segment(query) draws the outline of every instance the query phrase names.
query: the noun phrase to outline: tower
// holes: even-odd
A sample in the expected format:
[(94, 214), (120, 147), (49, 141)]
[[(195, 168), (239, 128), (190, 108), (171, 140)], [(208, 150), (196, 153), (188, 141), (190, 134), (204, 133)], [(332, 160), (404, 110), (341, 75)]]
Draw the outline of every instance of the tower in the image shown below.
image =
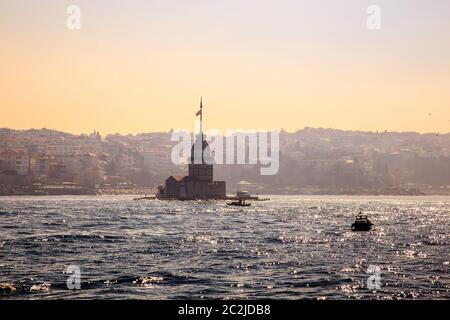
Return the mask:
[(212, 157), (210, 153), (209, 145), (205, 139), (203, 131), (203, 106), (202, 99), (201, 97), (200, 105), (200, 109), (197, 113), (197, 116), (200, 116), (200, 131), (198, 135), (196, 135), (194, 142), (191, 149), (191, 155), (189, 167), (189, 177), (195, 180), (210, 182), (214, 181), (213, 180), (213, 170)]
[(203, 104), (201, 98), (200, 105), (200, 109), (195, 116), (200, 116), (200, 131), (195, 137), (191, 150), (191, 156), (189, 160), (189, 171), (188, 176), (178, 177), (180, 176), (170, 176), (165, 182), (165, 186), (159, 189), (158, 198), (163, 199), (194, 200), (226, 199), (226, 181), (213, 181), (213, 158), (203, 132)]

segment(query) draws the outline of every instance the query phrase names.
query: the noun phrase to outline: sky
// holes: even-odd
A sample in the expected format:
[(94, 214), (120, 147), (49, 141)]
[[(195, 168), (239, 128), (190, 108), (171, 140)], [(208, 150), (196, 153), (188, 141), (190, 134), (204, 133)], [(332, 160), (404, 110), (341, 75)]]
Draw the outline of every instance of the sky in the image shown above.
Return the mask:
[[(74, 133), (102, 132), (123, 134), (184, 129), (193, 130), (200, 97), (203, 96), (205, 129), (284, 129), (292, 132), (307, 126), (350, 130), (385, 131), (450, 132), (450, 1), (446, 0), (314, 0), (121, 0), (0, 0), (0, 126), (19, 129), (48, 128)], [(81, 8), (81, 30), (70, 30), (66, 27), (67, 7), (73, 3)], [(381, 30), (369, 30), (366, 25), (368, 5), (377, 4), (381, 10)]]

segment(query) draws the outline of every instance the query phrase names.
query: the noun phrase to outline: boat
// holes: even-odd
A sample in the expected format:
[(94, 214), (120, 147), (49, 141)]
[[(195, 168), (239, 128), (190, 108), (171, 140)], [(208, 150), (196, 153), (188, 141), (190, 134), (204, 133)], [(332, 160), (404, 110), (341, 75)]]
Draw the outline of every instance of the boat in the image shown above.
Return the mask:
[(139, 197), (132, 199), (136, 201), (145, 200), (155, 200), (158, 198), (155, 196), (142, 196), (144, 197)]
[(368, 219), (367, 215), (365, 215), (360, 212), (356, 217), (355, 221), (352, 225), (351, 227), (352, 231), (369, 231), (372, 229), (373, 223)]
[(251, 206), (251, 203), (248, 203), (244, 200), (241, 199), (237, 201), (227, 202), (227, 205), (232, 206), (238, 206), (247, 207)]
[(252, 196), (248, 191), (238, 190), (235, 195), (226, 197), (227, 200), (235, 200), (233, 201), (242, 200), (263, 201), (268, 201), (271, 199), (267, 198), (261, 198), (257, 195), (258, 196)]

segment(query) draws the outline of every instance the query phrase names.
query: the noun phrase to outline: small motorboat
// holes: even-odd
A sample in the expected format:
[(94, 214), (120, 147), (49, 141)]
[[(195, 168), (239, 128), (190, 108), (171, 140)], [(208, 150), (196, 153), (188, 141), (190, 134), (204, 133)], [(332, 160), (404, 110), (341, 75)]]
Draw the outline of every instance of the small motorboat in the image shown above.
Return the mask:
[(156, 200), (156, 196), (145, 196), (141, 197), (139, 197), (132, 199), (136, 201), (147, 200)]
[(238, 206), (247, 207), (251, 206), (251, 203), (247, 203), (245, 200), (239, 199), (241, 200), (231, 202), (227, 202), (227, 205), (232, 206)]
[(352, 231), (370, 231), (372, 228), (373, 227), (373, 223), (368, 219), (367, 215), (365, 215), (360, 212), (356, 217), (355, 221), (352, 225), (351, 227)]

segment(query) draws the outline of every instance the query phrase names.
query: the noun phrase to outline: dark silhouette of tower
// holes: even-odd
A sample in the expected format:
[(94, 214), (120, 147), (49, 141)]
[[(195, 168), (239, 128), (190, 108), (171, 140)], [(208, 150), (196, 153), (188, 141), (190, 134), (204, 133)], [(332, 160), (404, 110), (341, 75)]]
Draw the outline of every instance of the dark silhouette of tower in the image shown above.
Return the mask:
[(200, 111), (195, 115), (200, 116), (200, 132), (195, 137), (191, 150), (191, 155), (189, 163), (188, 176), (182, 177), (176, 177), (172, 176), (167, 179), (165, 187), (160, 189), (163, 191), (159, 196), (160, 198), (179, 199), (224, 199), (226, 196), (226, 185), (224, 181), (214, 181), (213, 176), (213, 157), (203, 131), (203, 104), (201, 98), (200, 105)]
[(213, 161), (208, 143), (205, 139), (205, 136), (203, 132), (203, 105), (201, 97), (200, 106), (200, 111), (196, 114), (200, 116), (200, 132), (196, 136), (193, 144), (191, 150), (191, 156), (189, 164), (189, 177), (196, 180), (212, 182), (213, 180)]

